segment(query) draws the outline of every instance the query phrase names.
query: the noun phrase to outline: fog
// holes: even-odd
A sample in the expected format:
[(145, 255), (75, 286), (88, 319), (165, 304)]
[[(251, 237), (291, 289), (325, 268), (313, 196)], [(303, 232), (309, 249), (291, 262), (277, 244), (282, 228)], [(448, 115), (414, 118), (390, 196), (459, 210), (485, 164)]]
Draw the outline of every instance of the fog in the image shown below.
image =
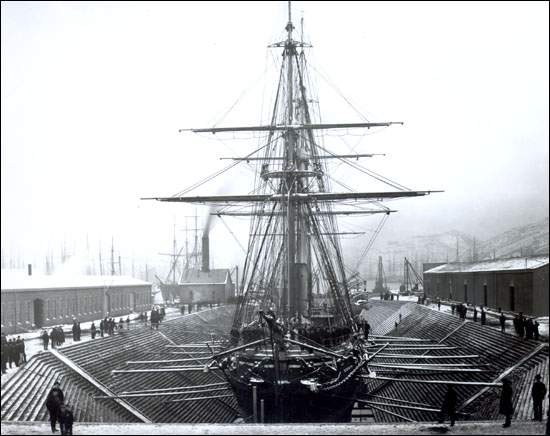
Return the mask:
[[(101, 244), (103, 260), (110, 259), (111, 239), (128, 275), (133, 261), (140, 272), (146, 263), (160, 270), (167, 260), (158, 254), (171, 252), (174, 227), (179, 249), (184, 243), (187, 229), (194, 228), (194, 212), (202, 229), (208, 207), (141, 201), (141, 197), (172, 195), (228, 164), (219, 157), (244, 156), (258, 147), (259, 138), (178, 133), (180, 128), (238, 124), (251, 125), (267, 120), (280, 53), (266, 46), (282, 39), (286, 22), (286, 2), (84, 3), (71, 2), (51, 3), (2, 2), (1, 35), (1, 240), (3, 257), (43, 266), (47, 255), (59, 259), (63, 250), (75, 259), (97, 259)], [(385, 153), (360, 163), (412, 189), (445, 190), (439, 194), (387, 203), (399, 212), (390, 216), (379, 240), (455, 230), (483, 238), (548, 216), (548, 2), (403, 3), (385, 2), (292, 2), (296, 27), (303, 14), (305, 39), (314, 45), (309, 54), (311, 64), (323, 77), (316, 80), (319, 105), (325, 122), (358, 122), (358, 112), (372, 121), (404, 121), (404, 125), (353, 136), (327, 135), (325, 145), (336, 152)], [(243, 250), (217, 217), (212, 221), (211, 256), (214, 267), (230, 267), (243, 262)], [(193, 193), (248, 193), (252, 188), (252, 168), (243, 163)], [(361, 191), (384, 187), (336, 162), (331, 165), (333, 178)], [(223, 218), (241, 244), (247, 246), (247, 219)], [(345, 219), (343, 229), (373, 230), (380, 217)], [(345, 245), (348, 255), (367, 243), (368, 234)]]

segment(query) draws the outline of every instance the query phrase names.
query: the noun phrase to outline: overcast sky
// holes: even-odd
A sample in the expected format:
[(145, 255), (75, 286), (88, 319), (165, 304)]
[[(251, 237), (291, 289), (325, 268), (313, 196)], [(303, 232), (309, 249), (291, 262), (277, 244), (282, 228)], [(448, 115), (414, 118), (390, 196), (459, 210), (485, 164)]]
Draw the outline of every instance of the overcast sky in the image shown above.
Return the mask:
[[(2, 2), (1, 43), (1, 235), (3, 253), (39, 262), (48, 251), (58, 256), (64, 240), (78, 252), (88, 235), (94, 253), (100, 242), (106, 253), (112, 235), (122, 256), (152, 263), (161, 260), (157, 253), (170, 251), (174, 222), (183, 243), (185, 217), (194, 213), (195, 207), (139, 201), (140, 197), (172, 195), (227, 164), (220, 156), (243, 156), (257, 147), (258, 142), (178, 133), (178, 128), (257, 123), (265, 119), (274, 88), (273, 75), (281, 55), (266, 46), (283, 38), (287, 2), (84, 3)], [(391, 216), (384, 231), (386, 236), (422, 234), (457, 229), (484, 239), (510, 227), (548, 216), (548, 33), (548, 2), (403, 3), (383, 2), (293, 2), (296, 27), (303, 12), (305, 38), (315, 46), (309, 53), (313, 73), (319, 72), (318, 100), (325, 122), (361, 121), (340, 94), (370, 121), (405, 121), (405, 125), (358, 137), (327, 136), (325, 144), (335, 151), (378, 152), (388, 155), (363, 161), (363, 165), (413, 189), (444, 189), (445, 193), (390, 203), (400, 212)], [(243, 261), (242, 251), (224, 225), (216, 223), (213, 235), (214, 266), (230, 266)], [(199, 193), (245, 193), (252, 189), (252, 173), (246, 165), (199, 189)], [(376, 187), (365, 177), (333, 163), (333, 176), (361, 191)], [(242, 245), (247, 241), (246, 221), (226, 218)], [(378, 218), (355, 219), (348, 228), (375, 228)], [(197, 207), (200, 222), (207, 212), (206, 207)], [(237, 105), (224, 117), (237, 99)]]

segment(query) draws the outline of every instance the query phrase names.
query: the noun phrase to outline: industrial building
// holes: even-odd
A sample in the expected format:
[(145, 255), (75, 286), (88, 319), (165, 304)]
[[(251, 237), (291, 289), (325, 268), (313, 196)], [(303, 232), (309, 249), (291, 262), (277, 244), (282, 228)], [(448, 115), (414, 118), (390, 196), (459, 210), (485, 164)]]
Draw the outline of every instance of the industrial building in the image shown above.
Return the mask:
[(424, 289), (427, 297), (435, 299), (449, 300), (484, 306), (498, 310), (517, 312), (522, 312), (527, 315), (538, 316), (549, 316), (549, 287), (548, 276), (549, 256), (539, 256), (537, 257), (526, 257), (463, 263), (448, 263), (426, 269), (423, 274)]
[(3, 272), (1, 283), (1, 328), (4, 333), (22, 332), (42, 327), (71, 323), (74, 318), (81, 322), (99, 319), (105, 316), (116, 316), (151, 309), (151, 283), (125, 276), (60, 276), (12, 274)]
[(176, 284), (165, 284), (161, 285), (162, 294), (165, 301), (179, 300), (180, 303), (191, 304), (214, 304), (225, 303), (230, 297), (234, 295), (234, 286), (229, 269), (214, 269), (206, 271), (196, 269), (188, 270), (183, 282)]
[(208, 234), (204, 234), (202, 238), (201, 268), (192, 268), (186, 269), (179, 283), (161, 283), (161, 290), (164, 301), (178, 301), (182, 304), (218, 304), (227, 302), (235, 294), (235, 287), (232, 280), (230, 269), (210, 269), (209, 252), (209, 239)]

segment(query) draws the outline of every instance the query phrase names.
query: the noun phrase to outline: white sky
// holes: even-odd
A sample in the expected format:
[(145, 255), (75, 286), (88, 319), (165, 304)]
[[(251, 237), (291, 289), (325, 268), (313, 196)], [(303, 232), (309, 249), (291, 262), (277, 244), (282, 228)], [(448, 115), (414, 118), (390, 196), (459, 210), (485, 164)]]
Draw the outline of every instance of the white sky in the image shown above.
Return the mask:
[[(94, 252), (100, 240), (106, 255), (112, 234), (122, 255), (153, 263), (161, 260), (157, 252), (170, 250), (174, 220), (182, 230), (186, 215), (192, 215), (195, 207), (139, 201), (139, 197), (171, 195), (227, 164), (218, 157), (245, 155), (257, 146), (257, 141), (220, 141), (177, 131), (184, 127), (205, 127), (217, 122), (245, 89), (250, 90), (222, 124), (254, 124), (265, 118), (273, 83), (267, 83), (279, 54), (265, 47), (281, 39), (286, 21), (286, 2), (85, 3), (71, 2), (52, 3), (2, 2), (1, 35), (1, 234), (3, 253), (42, 263), (46, 251), (58, 256), (64, 239), (69, 249), (83, 246), (87, 233)], [(458, 229), (483, 239), (515, 225), (548, 216), (548, 2), (401, 3), (385, 2), (293, 2), (296, 27), (303, 10), (306, 38), (314, 44), (310, 60), (370, 121), (405, 121), (404, 127), (393, 127), (375, 135), (346, 139), (359, 152), (380, 152), (388, 156), (361, 161), (364, 165), (413, 189), (444, 189), (446, 193), (390, 203), (400, 212), (391, 216), (383, 233), (392, 237)], [(319, 100), (325, 122), (361, 121), (327, 82), (319, 78)], [(227, 266), (242, 262), (242, 252), (220, 222), (214, 226), (212, 249), (215, 266)], [(245, 193), (252, 188), (251, 173), (245, 166), (201, 189), (199, 193)], [(374, 187), (364, 177), (339, 166), (333, 175), (360, 191)], [(228, 221), (244, 245), (248, 227), (242, 221)], [(347, 150), (340, 137), (327, 137), (326, 145), (341, 153)], [(376, 221), (355, 221), (355, 228), (375, 228)], [(200, 217), (206, 215), (206, 207), (197, 208)]]

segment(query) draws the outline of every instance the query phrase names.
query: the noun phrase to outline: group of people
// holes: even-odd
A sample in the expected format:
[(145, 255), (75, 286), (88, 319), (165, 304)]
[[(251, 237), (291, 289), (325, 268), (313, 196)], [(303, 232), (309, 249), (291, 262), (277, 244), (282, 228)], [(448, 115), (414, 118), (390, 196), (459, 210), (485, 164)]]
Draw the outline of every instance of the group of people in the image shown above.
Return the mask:
[(49, 413), (52, 433), (57, 432), (56, 425), (59, 421), (61, 431), (61, 435), (72, 435), (72, 428), (74, 420), (74, 416), (72, 407), (64, 402), (64, 394), (60, 387), (60, 384), (57, 380), (48, 394), (46, 401), (46, 407)]
[(166, 315), (165, 308), (163, 307), (154, 306), (152, 310), (150, 315), (151, 329), (153, 329), (154, 328), (158, 330), (159, 325)]
[[(514, 413), (512, 384), (509, 378), (502, 379), (502, 388), (499, 405), (499, 413), (505, 416), (505, 421), (502, 426), (506, 428), (511, 426), (511, 420)], [(542, 407), (547, 391), (545, 384), (541, 380), (541, 376), (537, 374), (531, 390), (531, 395), (533, 403), (533, 420), (542, 421), (543, 412)], [(450, 418), (451, 426), (454, 426), (456, 420), (457, 394), (453, 385), (449, 384), (440, 410), (439, 423), (443, 423), (447, 415)]]
[[(117, 323), (113, 317), (106, 317), (100, 321), (99, 328), (100, 334), (103, 338), (106, 332), (109, 336), (115, 335), (114, 334), (117, 329)], [(118, 329), (122, 329), (124, 324), (121, 317), (118, 324)], [(129, 316), (127, 322), (129, 326)]]
[[(53, 349), (62, 345), (65, 341), (65, 334), (61, 326), (56, 326), (51, 329), (49, 335), (46, 329), (43, 330), (40, 336), (43, 342), (44, 350), (47, 350), (50, 343)], [(74, 331), (73, 336), (74, 338)]]
[(12, 368), (12, 363), (17, 367), (21, 365), (26, 362), (25, 341), (19, 336), (15, 339), (8, 339), (6, 335), (3, 332), (1, 335), (1, 368), (2, 374), (6, 373), (7, 369), (7, 365), (9, 364), (9, 368)]
[(523, 316), (523, 312), (518, 313), (520, 314), (516, 314), (513, 320), (513, 323), (516, 334), (522, 338), (539, 340), (540, 335), (539, 330), (539, 325), (538, 321)]

